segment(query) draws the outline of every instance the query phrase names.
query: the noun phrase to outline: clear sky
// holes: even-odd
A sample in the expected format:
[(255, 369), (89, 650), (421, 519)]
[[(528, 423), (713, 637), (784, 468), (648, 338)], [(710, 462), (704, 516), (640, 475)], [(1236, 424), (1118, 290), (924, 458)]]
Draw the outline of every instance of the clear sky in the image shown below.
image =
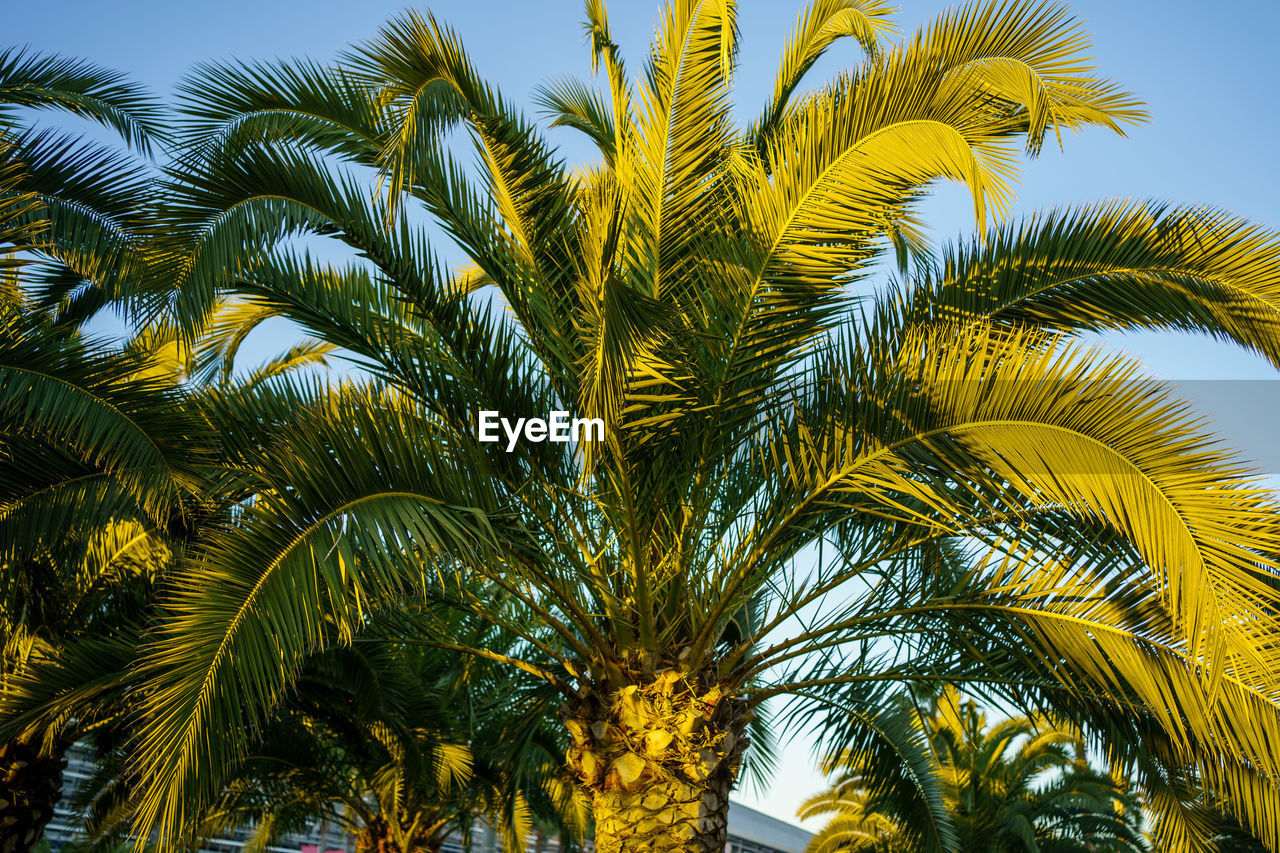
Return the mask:
[[(1051, 148), (1025, 170), (1017, 211), (1118, 196), (1217, 204), (1246, 217), (1280, 226), (1280, 159), (1274, 150), (1280, 134), (1280, 100), (1276, 94), (1280, 57), (1273, 44), (1280, 27), (1280, 4), (1267, 0), (1221, 0), (1209, 4), (1184, 0), (1080, 0), (1070, 5), (1094, 36), (1095, 54), (1103, 72), (1148, 101), (1155, 120), (1122, 139), (1101, 130), (1065, 139), (1065, 155)], [(127, 71), (165, 96), (193, 63), (231, 58), (260, 59), (305, 55), (327, 60), (348, 43), (374, 35), (382, 22), (407, 4), (382, 0), (220, 0), (203, 4), (154, 0), (0, 1), (0, 45), (17, 43), (86, 58)], [(578, 0), (437, 0), (425, 6), (459, 30), (479, 70), (520, 103), (538, 82), (571, 73), (588, 76), (589, 59), (580, 28), (581, 4)], [(1172, 379), (1274, 379), (1278, 374), (1260, 358), (1200, 339), (1167, 335), (1128, 335), (1111, 341), (1145, 359), (1153, 373)], [(752, 116), (768, 94), (783, 41), (800, 6), (789, 0), (739, 0), (742, 43), (737, 91), (740, 116)], [(820, 787), (804, 743), (783, 751), (780, 772), (768, 792), (741, 792), (740, 799), (785, 819), (793, 819), (797, 803)], [(1277, 402), (1268, 385), (1250, 384), (1251, 403), (1263, 407), (1241, 416), (1241, 394), (1232, 389), (1205, 403), (1223, 431), (1247, 445), (1273, 441), (1269, 417)], [(613, 0), (611, 24), (633, 70), (639, 67), (659, 3), (646, 0)], [(934, 236), (941, 241), (963, 234), (972, 226), (971, 209), (963, 188), (942, 187), (929, 209)], [(936, 0), (904, 0), (900, 22), (908, 31), (953, 3)], [(815, 79), (859, 58), (851, 42), (839, 48), (815, 71)], [(552, 133), (573, 158), (587, 152), (567, 131)]]

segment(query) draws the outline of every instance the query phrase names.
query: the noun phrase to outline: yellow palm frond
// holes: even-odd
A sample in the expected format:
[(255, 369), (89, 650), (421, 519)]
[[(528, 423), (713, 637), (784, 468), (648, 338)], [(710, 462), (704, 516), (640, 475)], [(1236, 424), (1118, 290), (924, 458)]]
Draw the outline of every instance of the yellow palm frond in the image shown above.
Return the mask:
[(894, 8), (879, 0), (815, 0), (800, 13), (785, 46), (770, 100), (762, 116), (753, 126), (752, 133), (761, 142), (765, 142), (785, 112), (790, 98), (814, 63), (834, 44), (842, 38), (853, 38), (870, 58), (875, 59), (881, 55), (884, 40), (897, 32), (891, 16)]

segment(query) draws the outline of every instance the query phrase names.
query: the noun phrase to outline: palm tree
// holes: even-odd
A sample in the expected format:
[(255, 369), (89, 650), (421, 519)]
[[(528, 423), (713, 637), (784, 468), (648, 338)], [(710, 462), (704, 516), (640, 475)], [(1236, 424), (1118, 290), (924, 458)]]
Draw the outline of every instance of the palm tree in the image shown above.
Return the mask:
[(127, 743), (137, 683), (130, 673), (143, 631), (154, 618), (155, 593), (186, 548), (198, 547), (204, 527), (234, 518), (239, 503), (253, 494), (254, 469), (243, 460), (256, 458), (273, 427), (268, 412), (279, 405), (272, 378), (324, 360), (323, 347), (289, 351), (242, 378), (205, 384), (188, 375), (194, 355), (173, 328), (150, 326), (121, 346), (94, 338), (67, 320), (36, 309), (21, 291), (6, 305), (0, 333), (0, 523), (0, 761), (0, 817), (18, 820), (6, 842), (17, 852), (34, 848), (61, 795), (66, 752), (76, 741), (91, 740), (105, 755)]
[(510, 705), (521, 673), (475, 673), (472, 663), (437, 650), (397, 642), (381, 630), (358, 646), (329, 650), (308, 662), (298, 679), (295, 693), (256, 737), (252, 750), (229, 771), (222, 791), (196, 832), (206, 837), (245, 825), (254, 827), (250, 845), (261, 850), (283, 835), (322, 821), (354, 835), (358, 853), (431, 853), (452, 833), (468, 837), (478, 817), (497, 830), (507, 850), (522, 851), (535, 817), (556, 827), (575, 818), (572, 790), (557, 774), (563, 739), (547, 728), (551, 716)]
[[(245, 317), (282, 316), (341, 351), (358, 370), (320, 404), (301, 407), (257, 461), (263, 487), (239, 517), (192, 555), (147, 651), (141, 819), (163, 836), (180, 831), (247, 747), (236, 733), (283, 702), (306, 656), (361, 634), (370, 604), (388, 597), (448, 604), (521, 638), (504, 650), (432, 630), (421, 641), (521, 669), (561, 695), (569, 768), (592, 805), (597, 851), (721, 850), (728, 797), (748, 748), (747, 725), (769, 700), (788, 696), (817, 721), (867, 720), (899, 683), (933, 678), (1016, 707), (1043, 706), (1122, 743), (1154, 725), (1250, 830), (1277, 841), (1277, 767), (1276, 506), (1173, 396), (1131, 361), (1073, 341), (1083, 331), (1148, 328), (1203, 332), (1280, 361), (1280, 262), (1275, 234), (1214, 209), (1110, 201), (1007, 220), (1018, 151), (1093, 125), (1117, 131), (1145, 117), (1136, 99), (1093, 72), (1081, 26), (1061, 6), (982, 2), (946, 14), (903, 41), (876, 0), (817, 0), (798, 17), (766, 108), (743, 128), (731, 121), (737, 38), (733, 2), (674, 0), (663, 11), (641, 75), (629, 75), (600, 0), (590, 0), (586, 28), (604, 91), (574, 80), (545, 89), (551, 121), (587, 132), (600, 158), (574, 170), (473, 66), (457, 36), (434, 18), (407, 12), (330, 66), (306, 62), (204, 67), (188, 83), (167, 205), (167, 236), (186, 259), (175, 274), (172, 307), (195, 329), (218, 298), (238, 299)], [(967, 182), (980, 236), (931, 256), (914, 210), (932, 180)], [(603, 421), (603, 440), (480, 442), (479, 412), (529, 419), (562, 410)], [(866, 60), (814, 89), (805, 78), (820, 55), (844, 37), (862, 44)], [(332, 236), (355, 251), (350, 263), (323, 263), (290, 244), (298, 234)], [(425, 210), (467, 257), (460, 268), (443, 270), (421, 225)], [(905, 268), (896, 287), (873, 290), (874, 264), (895, 251)], [(478, 158), (464, 165), (445, 148), (455, 129), (471, 137)], [(927, 848), (955, 845), (939, 818)], [(857, 727), (829, 730), (835, 748)], [(474, 595), (477, 578), (502, 596)]]
[[(424, 624), (457, 616), (396, 610), (372, 615), (372, 626), (357, 646), (326, 649), (305, 662), (291, 696), (253, 736), (250, 751), (228, 771), (216, 799), (187, 831), (192, 843), (248, 828), (247, 850), (263, 850), (292, 833), (306, 833), (319, 823), (350, 833), (360, 853), (430, 853), (454, 833), (468, 839), (477, 818), (496, 831), (506, 850), (523, 851), (528, 836), (557, 833), (563, 846), (586, 824), (583, 805), (559, 770), (566, 735), (545, 707), (555, 694), (521, 687), (525, 674), (417, 644)], [(145, 687), (133, 675), (138, 636), (118, 631), (71, 645), (57, 659), (43, 659), (24, 670), (2, 709), (30, 728), (55, 728), (61, 719), (74, 719), (95, 760), (95, 772), (78, 786), (72, 807), (85, 817), (80, 832), (90, 850), (138, 836), (132, 821), (134, 786), (127, 770), (138, 745), (130, 735), (132, 696)]]
[(357, 649), (336, 650), (308, 666), (298, 681), (298, 695), (260, 732), (253, 750), (232, 769), (221, 794), (201, 826), (199, 834), (211, 836), (243, 826), (253, 826), (252, 848), (263, 849), (284, 834), (300, 831), (321, 819), (356, 836), (359, 851), (435, 851), (449, 831), (470, 825), (455, 792), (470, 783), (473, 758), (468, 743), (446, 740), (452, 727), (433, 688), (416, 679), (387, 643), (380, 660), (370, 660)]
[[(106, 342), (82, 329), (104, 306), (149, 308), (143, 300), (167, 260), (154, 246), (151, 185), (157, 174), (147, 158), (163, 140), (159, 102), (124, 75), (80, 60), (18, 49), (0, 49), (0, 707), (18, 702), (33, 666), (95, 653), (101, 638), (125, 633), (144, 616), (153, 586), (209, 506), (202, 504), (213, 442), (204, 413), (192, 407), (181, 377), (174, 374), (174, 336), (150, 327), (131, 340)], [(61, 794), (65, 752), (88, 728), (90, 720), (74, 712), (35, 726), (8, 726), (0, 737), (0, 815), (5, 853), (28, 850), (38, 842)], [(53, 112), (95, 122), (118, 134), (122, 146), (104, 144), (32, 119)]]
[[(975, 702), (961, 700), (953, 688), (948, 688), (924, 710), (903, 695), (894, 702), (894, 721), (913, 729), (932, 759), (932, 784), (944, 792), (947, 814), (954, 827), (957, 851), (1022, 851), (1028, 853), (1043, 851), (1110, 851), (1136, 853), (1146, 850), (1136, 798), (1116, 779), (1089, 766), (1079, 731), (1020, 716), (990, 724)], [(923, 832), (911, 822), (921, 817), (913, 796), (885, 783), (884, 774), (874, 764), (874, 753), (847, 752), (828, 765), (828, 772), (839, 771), (831, 787), (802, 805), (801, 818), (831, 816), (831, 822), (810, 841), (809, 853), (844, 851), (906, 851), (918, 849)]]
[[(56, 515), (50, 497), (56, 489), (93, 489), (91, 469), (120, 471), (121, 451), (129, 452), (128, 415), (158, 389), (123, 390), (120, 383), (142, 366), (136, 357), (109, 359), (71, 330), (55, 329), (55, 321), (77, 323), (120, 294), (133, 269), (144, 266), (141, 229), (148, 167), (126, 152), (86, 141), (84, 137), (29, 123), (27, 113), (54, 110), (108, 126), (139, 153), (148, 153), (157, 137), (159, 112), (154, 98), (122, 75), (85, 62), (15, 49), (0, 52), (0, 398), (0, 512), (10, 536), (0, 537), (0, 699), (12, 678), (36, 656), (105, 619), (110, 587), (124, 579), (150, 575), (168, 553), (136, 519), (117, 517), (104, 525), (79, 527)], [(47, 751), (30, 736), (0, 741), (0, 825), (7, 827), (4, 851), (24, 849), (37, 840), (60, 794), (62, 754), (68, 745), (62, 736)], [(9, 523), (31, 510), (55, 522), (52, 538)], [(159, 493), (172, 483), (155, 482)]]
[[(152, 185), (157, 175), (148, 158), (164, 140), (159, 102), (125, 75), (81, 60), (19, 49), (0, 49), (0, 708), (20, 707), (32, 672), (46, 665), (71, 665), (89, 681), (102, 679), (103, 638), (128, 637), (145, 619), (153, 587), (210, 510), (211, 485), (231, 485), (227, 470), (209, 471), (214, 441), (204, 409), (194, 404), (177, 363), (175, 330), (150, 325), (131, 340), (106, 342), (82, 329), (105, 306), (134, 309), (132, 320), (146, 320), (153, 311), (145, 299), (169, 260), (155, 245)], [(6, 853), (36, 846), (60, 798), (66, 750), (104, 721), (77, 707), (30, 725), (6, 724), (0, 739), (0, 817)], [(118, 135), (123, 148), (30, 120), (53, 112), (98, 123)], [(295, 354), (274, 367), (281, 371), (324, 355), (321, 351)]]
[[(76, 329), (38, 316), (11, 314), (0, 320), (0, 555), (0, 708), (17, 698), (22, 680), (40, 663), (61, 658), (78, 645), (121, 632), (144, 617), (154, 582), (171, 566), (177, 544), (204, 509), (193, 488), (206, 457), (206, 426), (196, 412), (182, 409), (187, 397), (167, 382), (142, 377), (155, 363), (142, 353), (108, 347), (85, 338)], [(60, 796), (65, 752), (83, 731), (75, 716), (33, 726), (5, 727), (0, 736), (0, 821), (6, 826), (5, 853), (27, 850), (38, 842)]]

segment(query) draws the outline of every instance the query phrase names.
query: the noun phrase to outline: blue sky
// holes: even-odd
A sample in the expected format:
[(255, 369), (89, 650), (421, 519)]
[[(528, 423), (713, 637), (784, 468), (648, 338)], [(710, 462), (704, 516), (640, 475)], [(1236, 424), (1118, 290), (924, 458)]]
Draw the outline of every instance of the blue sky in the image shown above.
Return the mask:
[[(1280, 26), (1280, 5), (1266, 0), (1224, 0), (1211, 4), (1171, 0), (1083, 0), (1070, 5), (1094, 36), (1095, 54), (1102, 71), (1149, 102), (1154, 121), (1121, 139), (1100, 130), (1065, 139), (1065, 154), (1051, 148), (1026, 168), (1015, 210), (1023, 211), (1108, 197), (1154, 198), (1219, 205), (1251, 219), (1280, 225), (1280, 159), (1274, 151), (1280, 124), (1276, 87), (1280, 60), (1273, 43)], [(326, 60), (347, 44), (373, 35), (384, 20), (407, 6), (402, 2), (305, 2), (301, 0), (224, 0), (214, 3), (142, 1), (6, 2), (0, 41), (83, 57), (127, 71), (164, 96), (196, 62), (233, 58), (258, 59), (304, 55)], [(580, 30), (581, 3), (576, 0), (437, 0), (425, 6), (459, 30), (478, 69), (517, 102), (525, 102), (536, 83), (567, 74), (589, 74), (588, 56)], [(1274, 379), (1277, 373), (1260, 358), (1200, 339), (1166, 335), (1128, 335), (1110, 340), (1144, 359), (1155, 374), (1174, 379)], [(742, 49), (737, 91), (740, 116), (752, 116), (767, 96), (778, 55), (800, 5), (778, 0), (740, 0)], [(797, 803), (819, 787), (803, 743), (784, 751), (779, 774), (770, 792), (744, 792), (740, 798), (783, 818), (792, 819)], [(612, 25), (633, 70), (641, 63), (658, 3), (613, 0)], [(972, 209), (963, 188), (941, 187), (927, 210), (936, 240), (965, 234), (972, 226)], [(937, 0), (902, 3), (901, 26), (908, 31), (951, 4)], [(854, 44), (835, 50), (815, 72), (815, 80), (858, 58)], [(573, 158), (587, 151), (565, 131), (553, 133)], [(1241, 413), (1211, 408), (1225, 433)], [(1269, 441), (1270, 429), (1257, 429), (1261, 413), (1249, 416), (1255, 440)], [(1223, 408), (1239, 401), (1240, 394), (1225, 394)]]

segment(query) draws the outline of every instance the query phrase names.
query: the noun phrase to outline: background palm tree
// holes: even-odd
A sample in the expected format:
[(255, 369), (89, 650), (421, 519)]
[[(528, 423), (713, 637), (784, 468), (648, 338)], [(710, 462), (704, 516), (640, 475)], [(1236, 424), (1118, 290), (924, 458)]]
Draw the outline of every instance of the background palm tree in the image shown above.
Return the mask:
[[(205, 409), (194, 401), (181, 364), (185, 347), (164, 324), (144, 325), (155, 306), (144, 301), (167, 260), (154, 243), (153, 183), (157, 175), (148, 157), (163, 140), (159, 102), (123, 75), (82, 61), (24, 50), (0, 50), (0, 707), (21, 701), (22, 684), (36, 664), (95, 654), (103, 638), (138, 636), (155, 584), (208, 512), (229, 471), (209, 471), (216, 447)], [(81, 707), (32, 727), (8, 727), (0, 742), (0, 822), (4, 852), (25, 851), (38, 842), (60, 796), (65, 752), (92, 722)], [(131, 312), (142, 331), (120, 342), (86, 330), (86, 324), (108, 305)], [(30, 121), (54, 111), (101, 124), (119, 136), (123, 147)], [(104, 671), (90, 666), (89, 675), (96, 680)]]
[(95, 749), (100, 760), (98, 779), (79, 792), (99, 831), (122, 825), (130, 813), (119, 759), (131, 750), (138, 684), (133, 672), (138, 646), (155, 613), (156, 593), (185, 549), (198, 547), (208, 525), (234, 523), (241, 502), (253, 496), (254, 461), (273, 432), (271, 413), (299, 403), (290, 397), (283, 404), (271, 379), (324, 361), (324, 347), (289, 350), (245, 376), (207, 381), (193, 375), (195, 354), (172, 328), (150, 325), (122, 346), (93, 338), (71, 323), (54, 320), (22, 303), (11, 303), (0, 344), (0, 414), (5, 424), (0, 472), (0, 570), (0, 626), (5, 640), (0, 699), (0, 752), (15, 764), (6, 777), (6, 806), (22, 819), (15, 851), (36, 844), (61, 795), (64, 754), (78, 740)]
[[(119, 294), (130, 269), (144, 263), (139, 230), (146, 201), (147, 166), (129, 154), (27, 121), (37, 111), (62, 111), (105, 125), (141, 154), (148, 153), (158, 132), (159, 106), (151, 96), (120, 74), (84, 62), (15, 49), (0, 50), (0, 399), (0, 512), (8, 535), (0, 536), (0, 695), (32, 659), (134, 608), (139, 590), (130, 580), (149, 577), (169, 555), (148, 526), (125, 514), (81, 524), (54, 506), (58, 490), (94, 490), (98, 499), (138, 498), (153, 485), (149, 505), (153, 520), (173, 479), (162, 476), (153, 484), (117, 481), (118, 492), (108, 498), (103, 481), (133, 462), (164, 464), (164, 448), (151, 447), (139, 454), (140, 429), (127, 421), (142, 409), (174, 402), (156, 387), (124, 387), (143, 365), (136, 355), (112, 357), (79, 337), (73, 325)], [(4, 852), (25, 850), (38, 839), (60, 795), (63, 752), (69, 744), (62, 732), (29, 733), (0, 742), (0, 826), (5, 826)], [(123, 601), (112, 601), (112, 590), (131, 586)]]
[[(551, 728), (553, 717), (512, 704), (521, 674), (482, 668), (440, 650), (398, 643), (386, 627), (403, 628), (406, 615), (398, 615), (356, 647), (330, 650), (308, 662), (299, 678), (294, 696), (257, 735), (252, 750), (229, 771), (222, 791), (195, 834), (208, 837), (245, 825), (255, 828), (250, 844), (256, 849), (321, 821), (352, 834), (361, 853), (430, 853), (452, 835), (470, 839), (473, 823), (480, 818), (498, 833), (506, 850), (522, 851), (535, 821), (567, 830), (582, 809), (558, 771), (564, 736)], [(420, 625), (420, 618), (408, 615), (408, 622)]]
[[(925, 784), (942, 790), (959, 851), (1122, 851), (1136, 853), (1146, 850), (1138, 801), (1123, 781), (1090, 767), (1079, 731), (1024, 717), (1013, 717), (990, 724), (975, 703), (963, 699), (950, 687), (923, 708), (906, 696), (896, 697), (894, 712), (884, 719), (913, 730), (929, 751), (934, 779)], [(830, 817), (830, 822), (811, 840), (810, 853), (842, 851), (905, 851), (919, 849), (920, 839), (930, 833), (913, 823), (933, 815), (920, 813), (916, 799), (886, 781), (882, 768), (875, 767), (875, 752), (846, 752), (829, 766), (838, 773), (830, 789), (808, 800), (801, 809), (801, 818)]]
[[(189, 347), (157, 318), (146, 297), (165, 276), (166, 255), (154, 242), (154, 168), (149, 158), (165, 140), (160, 102), (124, 75), (84, 61), (20, 49), (0, 49), (0, 709), (23, 709), (34, 667), (70, 666), (61, 683), (82, 676), (70, 695), (81, 699), (104, 690), (110, 641), (134, 642), (145, 624), (154, 586), (206, 516), (235, 503), (236, 478), (228, 468), (209, 470), (218, 445), (208, 423), (213, 411), (194, 400), (185, 371)], [(3, 853), (28, 850), (37, 843), (61, 796), (66, 749), (117, 717), (121, 709), (63, 699), (59, 710), (30, 725), (7, 724), (0, 740), (0, 826), (4, 827)], [(142, 331), (119, 342), (85, 330), (104, 307), (120, 308)], [(95, 122), (117, 135), (123, 147), (31, 120), (53, 112)], [(286, 354), (251, 378), (251, 382), (323, 357), (323, 349)]]
[[(144, 353), (107, 347), (86, 339), (73, 327), (12, 313), (0, 322), (0, 591), (0, 706), (7, 706), (21, 692), (20, 683), (39, 662), (62, 658), (75, 646), (119, 633), (144, 620), (154, 583), (172, 564), (175, 548), (208, 509), (196, 495), (203, 465), (208, 461), (207, 425), (182, 391), (162, 379), (144, 377), (155, 365)], [(5, 851), (25, 851), (38, 840), (60, 796), (64, 753), (80, 735), (82, 719), (75, 714), (32, 727), (7, 728), (0, 740), (0, 818), (13, 833), (5, 835)]]
[[(1128, 361), (1071, 342), (1080, 331), (1139, 328), (1191, 329), (1240, 343), (1279, 363), (1276, 236), (1219, 211), (1108, 202), (1004, 223), (1019, 147), (1034, 156), (1049, 133), (1142, 121), (1141, 105), (1089, 66), (1084, 36), (1063, 8), (1022, 3), (968, 5), (895, 44), (887, 10), (874, 0), (819, 0), (799, 16), (767, 108), (741, 129), (730, 120), (737, 45), (733, 3), (679, 0), (665, 7), (641, 75), (628, 76), (601, 2), (587, 3), (587, 29), (605, 90), (570, 82), (544, 92), (553, 121), (585, 130), (599, 145), (600, 159), (574, 171), (473, 67), (455, 35), (432, 18), (406, 13), (338, 63), (209, 67), (192, 78), (166, 212), (175, 311), (193, 329), (231, 292), (252, 316), (287, 316), (362, 368), (347, 385), (297, 408), (255, 462), (263, 476), (253, 501), (191, 556), (148, 648), (142, 820), (177, 834), (219, 789), (221, 774), (247, 750), (240, 722), (268, 719), (309, 654), (362, 632), (368, 601), (410, 596), (488, 620), (522, 641), (501, 651), (435, 630), (422, 641), (517, 667), (559, 692), (570, 738), (567, 763), (592, 802), (597, 850), (719, 850), (751, 718), (770, 698), (788, 696), (829, 721), (836, 748), (904, 681), (956, 681), (1004, 703), (1051, 707), (1124, 744), (1153, 724), (1241, 822), (1274, 843), (1280, 807), (1276, 797), (1275, 506), (1161, 386)], [(942, 177), (969, 184), (981, 236), (931, 261), (912, 210), (929, 182)], [(475, 439), (479, 410), (530, 418), (565, 408), (605, 422), (605, 441), (575, 446), (533, 440), (507, 450)], [(850, 36), (864, 45), (867, 61), (805, 95), (804, 75), (832, 43)], [(472, 263), (449, 273), (438, 268), (411, 204), (430, 212)], [(288, 247), (299, 233), (337, 236), (360, 255), (348, 265), (325, 265)], [(913, 266), (884, 297), (870, 298), (872, 265), (890, 252)], [(462, 166), (443, 146), (456, 127), (476, 143), (477, 162)], [(955, 846), (940, 817), (926, 847)], [(885, 736), (880, 746), (907, 763), (911, 746)], [(504, 597), (475, 595), (477, 577)]]

